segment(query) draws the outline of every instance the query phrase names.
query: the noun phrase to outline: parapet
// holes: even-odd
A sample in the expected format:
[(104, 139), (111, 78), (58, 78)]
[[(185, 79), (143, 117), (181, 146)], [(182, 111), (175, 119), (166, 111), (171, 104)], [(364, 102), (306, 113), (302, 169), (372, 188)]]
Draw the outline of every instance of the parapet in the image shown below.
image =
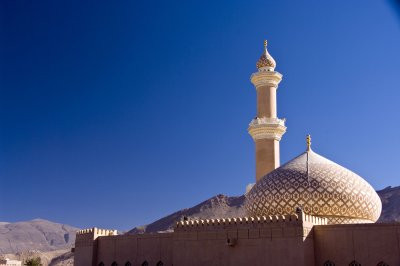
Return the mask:
[(94, 227), (93, 228), (80, 230), (76, 233), (77, 235), (92, 234), (98, 236), (109, 236), (118, 235), (117, 230), (113, 230), (101, 229)]
[(271, 216), (253, 217), (245, 217), (231, 218), (211, 219), (207, 219), (189, 220), (177, 222), (176, 227), (184, 227), (203, 226), (207, 226), (230, 225), (246, 224), (265, 223), (295, 223), (301, 221), (301, 218), (296, 213), (292, 215), (275, 215)]
[(308, 222), (313, 224), (314, 225), (327, 225), (328, 223), (328, 219), (323, 217), (321, 217), (305, 214), (304, 213), (302, 214), (303, 220), (302, 218), (303, 222)]
[(180, 221), (176, 223), (176, 228), (198, 227), (207, 226), (211, 226), (216, 227), (220, 226), (248, 224), (264, 224), (271, 223), (275, 224), (279, 223), (286, 224), (290, 224), (307, 222), (316, 225), (327, 225), (327, 218), (318, 217), (302, 213), (298, 213), (289, 215), (278, 215), (255, 217), (245, 217), (231, 218), (209, 219), (200, 219)]
[(113, 236), (117, 235), (117, 230), (111, 230), (101, 229), (94, 227), (93, 228), (80, 230), (76, 233), (75, 247), (90, 246), (92, 246), (94, 242), (98, 237), (105, 236)]

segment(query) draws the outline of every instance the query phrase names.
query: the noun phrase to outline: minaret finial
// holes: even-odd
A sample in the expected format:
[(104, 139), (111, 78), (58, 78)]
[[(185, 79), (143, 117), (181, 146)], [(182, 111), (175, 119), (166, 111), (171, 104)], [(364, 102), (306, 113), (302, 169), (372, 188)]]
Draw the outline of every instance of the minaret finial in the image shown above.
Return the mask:
[(311, 149), (311, 136), (309, 133), (306, 138), (307, 144), (307, 151), (310, 151)]
[(262, 54), (258, 61), (257, 60), (256, 66), (259, 71), (271, 71), (273, 72), (276, 66), (276, 62), (275, 61), (269, 53), (267, 48), (268, 42), (267, 40), (264, 40), (264, 49)]

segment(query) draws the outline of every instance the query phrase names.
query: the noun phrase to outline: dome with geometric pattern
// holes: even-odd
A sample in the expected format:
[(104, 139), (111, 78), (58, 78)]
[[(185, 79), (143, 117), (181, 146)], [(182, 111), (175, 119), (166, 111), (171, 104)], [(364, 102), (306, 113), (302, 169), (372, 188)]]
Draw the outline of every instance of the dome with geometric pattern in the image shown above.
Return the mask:
[(246, 195), (245, 207), (248, 215), (255, 216), (282, 215), (295, 213), (296, 208), (300, 208), (307, 214), (327, 218), (329, 224), (368, 223), (372, 223), (378, 220), (381, 212), (382, 206), (381, 200), (371, 185), (358, 175), (347, 169), (319, 155), (308, 148), (307, 151), (280, 167), (269, 173), (259, 180)]

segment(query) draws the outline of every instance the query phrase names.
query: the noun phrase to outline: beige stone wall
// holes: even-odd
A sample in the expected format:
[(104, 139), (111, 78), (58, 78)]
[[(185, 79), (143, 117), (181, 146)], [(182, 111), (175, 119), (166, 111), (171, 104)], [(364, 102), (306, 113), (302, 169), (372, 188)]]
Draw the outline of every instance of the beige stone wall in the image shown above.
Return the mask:
[(74, 265), (87, 265), (85, 266), (95, 265), (93, 261), (93, 257), (95, 250), (95, 240), (93, 231), (91, 232), (81, 233), (79, 232), (77, 233), (75, 242), (74, 259)]
[(165, 265), (183, 266), (192, 265), (297, 265), (305, 266), (323, 265), (328, 259), (338, 265), (348, 265), (354, 260), (364, 266), (374, 266), (382, 261), (390, 265), (400, 265), (400, 224), (362, 224), (340, 225), (320, 225), (326, 224), (326, 220), (308, 215), (301, 214), (297, 215), (226, 219), (204, 220), (179, 222), (173, 233), (132, 235), (99, 236), (92, 240), (96, 235), (89, 233), (77, 235), (75, 251), (75, 266), (99, 265), (101, 261), (107, 266), (111, 266), (114, 261), (120, 266), (129, 261), (133, 265), (141, 265), (145, 260), (151, 265), (156, 265), (160, 260)]
[(390, 265), (400, 265), (400, 224), (353, 224), (349, 225), (338, 225), (314, 226), (315, 258), (315, 265), (322, 265), (325, 261), (329, 260), (335, 263), (335, 265), (347, 265), (354, 260), (364, 266), (375, 266), (382, 261)]
[[(186, 228), (178, 230), (174, 233), (174, 255), (173, 257), (174, 265), (273, 265), (314, 265), (313, 257), (313, 241), (309, 230), (304, 231), (301, 222), (295, 223), (274, 222), (265, 224), (261, 223), (241, 224), (219, 226)], [(227, 243), (228, 239), (235, 244), (231, 245)]]
[(97, 239), (98, 243), (97, 251), (96, 265), (102, 262), (106, 265), (111, 265), (114, 261), (118, 263), (118, 265), (125, 265), (128, 261), (133, 265), (141, 265), (145, 260), (151, 265), (155, 265), (160, 261), (164, 263), (164, 265), (172, 265), (173, 243), (172, 233), (164, 233), (162, 234), (127, 235), (122, 235), (110, 237), (100, 237)]
[(300, 239), (291, 239), (288, 241), (283, 238), (241, 238), (239, 235), (237, 246), (233, 247), (226, 246), (224, 239), (216, 240), (211, 239), (195, 241), (180, 241), (174, 242), (174, 249), (180, 250), (179, 254), (174, 253), (174, 265), (238, 265), (314, 265), (311, 256), (309, 262), (305, 261), (308, 257), (302, 252), (304, 248), (310, 248), (312, 251), (312, 245), (304, 245)]
[(76, 233), (75, 247), (74, 252), (74, 265), (80, 265), (84, 266), (97, 265), (96, 258), (98, 254), (98, 237), (103, 236), (108, 236), (109, 238), (117, 235), (117, 230), (107, 230), (96, 228), (95, 227), (90, 229), (80, 230)]
[(156, 265), (160, 260), (165, 265), (185, 266), (190, 265), (303, 265), (310, 266), (314, 264), (312, 229), (312, 217), (300, 215), (283, 216), (206, 220), (190, 221), (178, 223), (173, 233), (135, 235), (101, 236), (97, 237), (92, 247), (94, 248), (92, 264), (88, 264), (90, 259), (84, 260), (81, 255), (86, 252), (89, 258), (91, 252), (87, 250), (87, 245), (83, 245), (83, 236), (77, 237), (76, 254), (79, 258), (75, 262), (76, 266), (104, 264), (108, 266), (115, 262), (119, 265), (125, 265), (128, 261), (133, 265), (141, 265), (145, 260), (151, 265)]

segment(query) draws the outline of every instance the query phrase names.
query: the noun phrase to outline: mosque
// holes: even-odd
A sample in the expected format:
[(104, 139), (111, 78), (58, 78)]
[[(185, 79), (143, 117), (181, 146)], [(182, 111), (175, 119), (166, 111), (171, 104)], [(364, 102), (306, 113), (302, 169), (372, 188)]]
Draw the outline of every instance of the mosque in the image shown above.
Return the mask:
[(267, 50), (267, 44), (265, 40), (263, 53), (256, 64), (257, 71), (251, 75), (251, 81), (255, 87), (257, 95), (257, 115), (250, 123), (248, 130), (255, 143), (256, 163), (256, 183), (246, 192), (245, 209), (248, 216), (235, 218), (220, 217), (219, 219), (177, 221), (173, 232), (135, 235), (118, 235), (116, 230), (107, 230), (95, 228), (78, 231), (74, 248), (75, 266), (126, 266), (173, 265), (177, 266), (200, 265), (286, 265), (310, 266), (314, 265), (329, 266), (375, 266), (400, 265), (400, 224), (383, 224), (375, 223), (381, 214), (382, 204), (378, 195), (369, 183), (360, 176), (311, 150), (311, 137), (307, 135), (306, 150), (280, 167), (280, 141), (286, 131), (285, 120), (277, 118), (276, 92), (283, 75), (275, 71), (276, 63)]

